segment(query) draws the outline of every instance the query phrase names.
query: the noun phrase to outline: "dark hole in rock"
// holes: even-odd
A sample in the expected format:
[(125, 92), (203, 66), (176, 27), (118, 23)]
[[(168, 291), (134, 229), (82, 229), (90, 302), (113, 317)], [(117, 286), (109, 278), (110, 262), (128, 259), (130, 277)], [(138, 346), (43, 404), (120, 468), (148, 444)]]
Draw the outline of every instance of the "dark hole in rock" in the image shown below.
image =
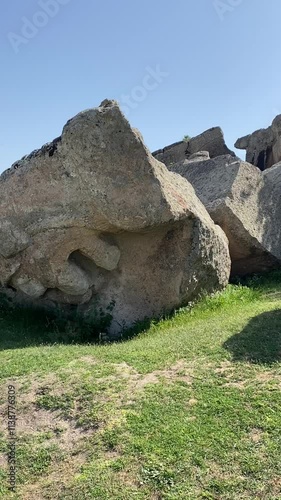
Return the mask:
[(267, 147), (267, 149), (260, 152), (258, 158), (257, 163), (257, 167), (262, 171), (263, 171), (271, 166), (272, 166), (272, 149), (271, 147)]
[(262, 171), (266, 170), (265, 169), (266, 153), (265, 151), (261, 151), (259, 154), (257, 164), (258, 168)]
[(73, 262), (82, 269), (87, 275), (95, 290), (93, 291), (97, 291), (102, 286), (105, 277), (109, 272), (97, 266), (93, 260), (88, 257), (78, 250), (73, 252), (72, 252), (68, 259)]

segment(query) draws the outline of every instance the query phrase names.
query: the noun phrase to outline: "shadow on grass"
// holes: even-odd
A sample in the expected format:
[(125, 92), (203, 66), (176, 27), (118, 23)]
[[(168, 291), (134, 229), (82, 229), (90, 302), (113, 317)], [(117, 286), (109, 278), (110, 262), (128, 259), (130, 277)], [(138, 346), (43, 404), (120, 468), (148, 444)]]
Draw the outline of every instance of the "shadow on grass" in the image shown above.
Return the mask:
[(238, 284), (252, 289), (256, 289), (261, 290), (264, 294), (268, 291), (281, 292), (281, 269), (275, 270), (258, 274), (247, 275), (243, 277), (238, 277), (232, 276), (230, 279), (230, 283), (236, 285)]
[(78, 313), (75, 307), (69, 312), (68, 317), (59, 307), (53, 311), (38, 307), (16, 306), (0, 295), (0, 350), (14, 349), (18, 349), (43, 345), (66, 344), (103, 344), (111, 342), (121, 342), (130, 340), (150, 327), (152, 320), (148, 319), (138, 323), (131, 328), (124, 331), (118, 338), (109, 337), (106, 333), (110, 321), (107, 315), (97, 315), (95, 311), (91, 316), (86, 316)]
[(13, 306), (1, 296), (0, 305), (0, 350), (13, 349), (19, 349), (25, 347), (44, 345), (52, 345), (57, 343), (66, 344), (101, 343), (100, 332), (104, 331), (101, 325), (94, 322), (93, 318), (85, 319), (77, 315), (74, 310), (72, 315), (66, 316), (59, 310), (49, 311), (39, 308), (33, 308), (25, 306)]
[(251, 319), (245, 328), (240, 333), (235, 335), (226, 341), (223, 345), (223, 347), (232, 353), (234, 361), (247, 361), (256, 364), (271, 364), (281, 360), (281, 310), (273, 310), (275, 311), (266, 312)]

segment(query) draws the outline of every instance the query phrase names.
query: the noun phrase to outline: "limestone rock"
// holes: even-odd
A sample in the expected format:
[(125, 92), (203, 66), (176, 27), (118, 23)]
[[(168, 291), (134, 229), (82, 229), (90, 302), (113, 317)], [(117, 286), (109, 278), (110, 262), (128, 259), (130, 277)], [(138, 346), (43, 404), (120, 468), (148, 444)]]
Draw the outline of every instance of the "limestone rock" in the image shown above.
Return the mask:
[(251, 134), (241, 138), (236, 141), (235, 146), (238, 149), (246, 149), (246, 161), (256, 166), (263, 171), (269, 168), (280, 161), (281, 161), (281, 115), (278, 115), (273, 121), (271, 126), (265, 129), (260, 129)]
[(182, 164), (177, 164), (173, 169), (179, 173), (193, 185), (197, 195), (205, 206), (215, 223), (220, 225), (228, 238), (232, 263), (232, 275), (242, 275), (265, 271), (280, 266), (281, 254), (279, 219), (275, 212), (279, 206), (280, 194), (276, 191), (274, 196), (273, 184), (279, 180), (279, 192), (280, 190), (281, 173), (280, 166), (268, 171), (268, 175), (263, 175), (259, 169), (250, 164), (227, 155), (212, 159), (198, 162), (186, 161)]
[(227, 239), (221, 229), (215, 225), (189, 183), (176, 174), (169, 172), (165, 166), (154, 158), (147, 149), (139, 132), (131, 128), (116, 102), (107, 100), (97, 108), (84, 111), (67, 122), (60, 137), (17, 162), (0, 177), (0, 236), (0, 278), (2, 285), (18, 290), (16, 295), (27, 296), (38, 303), (60, 302), (64, 304), (74, 304), (89, 311), (97, 301), (104, 311), (110, 303), (115, 303), (111, 332), (120, 332), (122, 328), (147, 317), (156, 317), (195, 298), (204, 291), (211, 292), (222, 288), (227, 284), (230, 270), (230, 262)]

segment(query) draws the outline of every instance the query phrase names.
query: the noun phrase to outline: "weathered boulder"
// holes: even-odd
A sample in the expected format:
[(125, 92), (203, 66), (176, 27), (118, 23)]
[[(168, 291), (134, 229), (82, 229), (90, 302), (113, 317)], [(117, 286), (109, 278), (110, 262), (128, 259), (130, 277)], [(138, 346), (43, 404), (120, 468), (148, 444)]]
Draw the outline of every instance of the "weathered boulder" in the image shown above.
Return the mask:
[(235, 146), (238, 149), (246, 150), (246, 161), (256, 166), (263, 171), (269, 168), (280, 161), (281, 161), (281, 115), (278, 115), (273, 121), (271, 126), (265, 129), (258, 130), (253, 133), (241, 138), (236, 141)]
[(263, 175), (259, 169), (250, 164), (227, 155), (208, 160), (196, 162), (187, 160), (174, 166), (173, 171), (179, 173), (193, 185), (197, 195), (205, 206), (215, 223), (220, 225), (228, 238), (232, 265), (232, 275), (244, 275), (268, 270), (273, 268), (280, 267), (281, 257), (279, 218), (276, 211), (280, 204), (280, 191), (273, 193), (273, 185), (278, 176), (280, 186), (281, 176), (279, 167), (270, 175)]
[(0, 278), (2, 286), (16, 290), (15, 301), (27, 296), (35, 303), (61, 302), (90, 310), (97, 301), (104, 311), (109, 304), (114, 304), (111, 332), (120, 332), (122, 328), (147, 317), (156, 317), (195, 298), (203, 291), (210, 292), (223, 288), (227, 284), (230, 270), (230, 262), (227, 239), (222, 230), (214, 224), (189, 183), (170, 171), (150, 154), (138, 132), (131, 128), (116, 102), (106, 100), (97, 108), (84, 111), (67, 122), (60, 137), (16, 163), (0, 177)]
[(187, 150), (187, 141), (180, 141), (165, 147), (156, 151), (152, 153), (155, 158), (159, 161), (163, 163), (168, 167), (178, 162), (183, 161), (187, 158), (186, 150)]
[(229, 154), (235, 157), (235, 153), (230, 150), (225, 143), (223, 131), (220, 127), (214, 127), (207, 130), (201, 134), (197, 136), (190, 139), (187, 143), (187, 158), (196, 153), (203, 151), (208, 151), (210, 158), (214, 158), (218, 156)]
[(235, 157), (235, 153), (228, 149), (225, 143), (223, 132), (220, 127), (214, 127), (207, 130), (199, 135), (189, 139), (189, 140), (175, 143), (162, 149), (158, 150), (153, 153), (154, 157), (165, 164), (168, 167), (190, 158), (199, 153), (204, 153), (204, 156), (208, 155), (212, 158), (222, 155), (230, 154)]

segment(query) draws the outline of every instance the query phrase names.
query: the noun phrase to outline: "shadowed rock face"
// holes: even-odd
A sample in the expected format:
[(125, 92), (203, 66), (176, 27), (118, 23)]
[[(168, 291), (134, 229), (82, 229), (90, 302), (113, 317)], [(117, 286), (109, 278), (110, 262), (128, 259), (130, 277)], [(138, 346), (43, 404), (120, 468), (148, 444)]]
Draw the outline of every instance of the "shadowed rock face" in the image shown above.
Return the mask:
[(153, 156), (157, 159), (162, 162), (168, 167), (173, 165), (186, 159), (189, 159), (200, 152), (209, 155), (210, 158), (214, 158), (221, 155), (229, 154), (235, 157), (235, 154), (226, 146), (223, 133), (220, 127), (214, 127), (207, 130), (201, 134), (186, 141), (181, 141), (154, 152)]
[(221, 229), (214, 224), (189, 183), (176, 174), (170, 172), (148, 152), (138, 131), (131, 128), (115, 101), (106, 100), (97, 108), (80, 113), (66, 124), (61, 137), (16, 163), (0, 177), (0, 278), (2, 286), (16, 290), (15, 300), (27, 297), (36, 303), (50, 303), (78, 304), (89, 311), (97, 298), (101, 308), (105, 309), (114, 300), (112, 332), (119, 332), (122, 328), (147, 317), (154, 317), (188, 302), (204, 290), (210, 292), (224, 287), (228, 281), (230, 266), (227, 240)]
[(281, 115), (278, 115), (273, 121), (271, 126), (266, 129), (262, 129), (258, 130), (253, 133), (241, 138), (236, 141), (235, 146), (238, 149), (242, 149), (246, 150), (246, 161), (256, 166), (263, 171), (269, 168), (280, 161), (281, 161)]
[(187, 152), (186, 154), (187, 146), (187, 142), (185, 141), (182, 141), (175, 143), (168, 146), (162, 149), (155, 151), (153, 154), (154, 157), (161, 162), (162, 162), (168, 167), (180, 161), (185, 161), (183, 160), (187, 158)]
[(250, 164), (226, 155), (214, 159), (199, 161), (186, 161), (173, 166), (172, 170), (179, 173), (193, 185), (197, 195), (205, 206), (215, 223), (220, 225), (228, 238), (231, 258), (233, 275), (242, 275), (266, 271), (273, 268), (280, 267), (281, 259), (281, 249), (280, 240), (281, 234), (279, 221), (280, 203), (280, 166), (263, 173), (257, 168)]

